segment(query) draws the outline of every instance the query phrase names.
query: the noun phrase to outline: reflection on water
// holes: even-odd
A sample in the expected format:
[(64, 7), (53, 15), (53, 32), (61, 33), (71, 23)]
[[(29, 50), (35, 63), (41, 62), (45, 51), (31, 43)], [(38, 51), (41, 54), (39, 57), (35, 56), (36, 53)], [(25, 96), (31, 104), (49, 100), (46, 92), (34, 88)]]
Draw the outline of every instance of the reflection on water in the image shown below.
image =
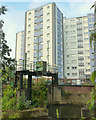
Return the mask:
[(58, 105), (51, 104), (49, 105), (48, 106), (48, 116), (55, 118), (57, 118), (56, 110), (58, 110), (59, 116), (59, 118), (80, 118), (81, 116), (81, 106), (77, 105), (66, 105), (62, 104), (64, 105), (60, 104), (62, 105), (58, 104), (60, 105), (56, 104)]

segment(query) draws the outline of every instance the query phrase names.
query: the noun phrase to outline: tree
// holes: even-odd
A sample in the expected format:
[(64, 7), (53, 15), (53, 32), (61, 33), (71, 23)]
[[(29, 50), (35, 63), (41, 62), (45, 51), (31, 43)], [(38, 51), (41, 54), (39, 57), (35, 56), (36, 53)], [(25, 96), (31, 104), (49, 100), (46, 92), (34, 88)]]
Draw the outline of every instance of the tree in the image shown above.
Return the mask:
[[(6, 77), (5, 76), (6, 73), (8, 76), (8, 68), (11, 69), (15, 68), (14, 67), (14, 62), (15, 60), (10, 57), (10, 52), (12, 51), (7, 44), (7, 40), (5, 40), (5, 34), (2, 29), (4, 23), (3, 20), (0, 20), (0, 49), (1, 61), (1, 65), (0, 70), (2, 70), (2, 76)], [(2, 6), (0, 9), (0, 15), (3, 14), (5, 14), (5, 10), (6, 11), (8, 10), (4, 7), (6, 6)]]
[[(90, 44), (92, 49), (92, 42), (95, 42), (96, 43), (96, 22), (94, 22), (94, 31), (92, 31), (91, 35), (90, 35)], [(92, 6), (90, 9), (94, 8), (94, 12), (96, 14), (96, 5), (95, 5), (95, 2), (94, 5), (92, 5)], [(94, 46), (94, 50), (95, 50), (95, 46)], [(96, 45), (94, 44), (94, 45)]]
[[(89, 106), (89, 109), (92, 109), (93, 107), (93, 105), (96, 111), (96, 106), (94, 102), (95, 102), (96, 96), (96, 92), (95, 94), (96, 88), (96, 80), (95, 82), (96, 78), (96, 71), (93, 71), (92, 76), (91, 74), (90, 78), (94, 85), (94, 90), (93, 88), (91, 94), (91, 98), (88, 102)], [(90, 43), (92, 49), (92, 42), (96, 43), (96, 22), (94, 22), (94, 29), (90, 35)], [(94, 8), (94, 12), (96, 15), (96, 7), (95, 2), (93, 6), (92, 4), (92, 7), (90, 9)], [(95, 47), (95, 44), (93, 44), (94, 49), (94, 53), (96, 49)]]

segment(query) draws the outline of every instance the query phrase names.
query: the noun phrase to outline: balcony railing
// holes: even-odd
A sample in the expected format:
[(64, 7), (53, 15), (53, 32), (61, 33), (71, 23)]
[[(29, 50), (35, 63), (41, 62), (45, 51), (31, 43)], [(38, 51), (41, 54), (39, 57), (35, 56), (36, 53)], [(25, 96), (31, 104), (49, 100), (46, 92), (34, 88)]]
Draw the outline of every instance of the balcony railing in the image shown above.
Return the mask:
[(39, 32), (35, 32), (34, 35), (36, 37), (43, 35), (43, 31), (37, 31)]
[(43, 24), (38, 24), (40, 25), (35, 25), (35, 30), (42, 29), (43, 29)]
[(80, 63), (77, 65), (81, 66), (84, 66), (84, 63)]
[(38, 50), (38, 45), (35, 45), (34, 48), (34, 50)]
[(34, 39), (34, 43), (38, 43), (38, 40), (39, 39), (39, 43), (43, 42), (43, 38), (39, 38), (36, 39)]
[(83, 45), (78, 45), (78, 48), (83, 48)]
[(78, 57), (78, 60), (84, 60), (84, 57)]
[(83, 42), (83, 40), (78, 40), (78, 42)]
[(43, 22), (43, 17), (42, 17), (35, 19), (35, 22), (33, 23), (38, 23)]
[(39, 56), (42, 57), (43, 55), (43, 53), (41, 52), (39, 52)]
[(43, 15), (43, 11), (38, 11), (40, 12), (35, 13), (35, 17), (42, 16)]
[(39, 45), (39, 49), (43, 49), (43, 45), (41, 45), (43, 44)]

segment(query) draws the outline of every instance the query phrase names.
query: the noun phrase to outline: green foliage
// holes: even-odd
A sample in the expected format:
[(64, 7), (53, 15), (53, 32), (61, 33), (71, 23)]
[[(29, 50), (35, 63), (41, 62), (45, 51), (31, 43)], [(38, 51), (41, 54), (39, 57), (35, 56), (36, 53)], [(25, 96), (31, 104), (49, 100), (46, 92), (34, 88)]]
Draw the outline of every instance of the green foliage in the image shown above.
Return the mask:
[(19, 110), (23, 110), (25, 107), (25, 93), (23, 92), (21, 92), (21, 97), (20, 95), (17, 99), (17, 107)]
[(91, 81), (92, 79), (93, 84), (95, 84), (96, 72), (95, 70), (90, 77)]
[(32, 103), (33, 107), (42, 107), (46, 106), (47, 102), (47, 92), (48, 90), (45, 85), (49, 82), (47, 81), (45, 81), (42, 77), (40, 80), (39, 78), (39, 82), (38, 86), (33, 87), (32, 92)]
[[(5, 34), (2, 29), (4, 21), (3, 23), (3, 21), (1, 22), (0, 20), (0, 24), (2, 24), (1, 29), (0, 33), (1, 31), (0, 45), (1, 43), (0, 51), (0, 55), (2, 55), (1, 58), (2, 59), (1, 64), (2, 68), (0, 68), (0, 72), (2, 72), (2, 77), (3, 75), (2, 79), (2, 83), (3, 81), (5, 83), (7, 79), (8, 81), (8, 69), (13, 69), (14, 67), (14, 65), (15, 59), (12, 59), (10, 56), (10, 52), (12, 51), (7, 44), (7, 40), (5, 40)], [(6, 6), (2, 6), (0, 9), (2, 14), (3, 13), (5, 13), (3, 12), (8, 10), (4, 7)]]
[(13, 89), (10, 85), (6, 85), (3, 92), (2, 103), (2, 109), (5, 110), (9, 110), (17, 108), (16, 107), (16, 89)]
[[(92, 49), (92, 41), (95, 42), (96, 42), (96, 32), (94, 33), (93, 31), (90, 36), (90, 44)], [(95, 51), (95, 46), (94, 49)]]
[(57, 108), (56, 110), (57, 120), (59, 117), (59, 113)]
[(82, 117), (81, 120), (86, 120), (86, 118), (84, 117)]
[(14, 119), (18, 119), (20, 117), (19, 113), (13, 113), (15, 114), (11, 114), (9, 117), (10, 120)]
[(96, 118), (94, 117), (92, 117), (91, 120), (96, 120)]
[[(92, 89), (91, 95), (91, 99), (86, 103), (89, 104), (89, 111), (92, 107), (93, 109), (94, 103), (95, 98), (96, 100), (96, 95), (94, 91), (94, 89)], [(94, 85), (96, 91), (96, 85), (95, 81), (96, 77), (96, 71), (94, 71), (90, 77), (90, 78)]]

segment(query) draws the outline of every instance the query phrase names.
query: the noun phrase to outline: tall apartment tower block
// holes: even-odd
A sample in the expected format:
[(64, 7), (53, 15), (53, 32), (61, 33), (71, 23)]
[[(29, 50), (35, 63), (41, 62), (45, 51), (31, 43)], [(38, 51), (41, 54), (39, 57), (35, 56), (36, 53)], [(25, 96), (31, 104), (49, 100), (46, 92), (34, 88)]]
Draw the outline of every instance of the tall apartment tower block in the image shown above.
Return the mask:
[(89, 42), (88, 25), (88, 17), (86, 16), (82, 16), (84, 17), (79, 17), (67, 19), (66, 18), (63, 20), (64, 30), (64, 76), (66, 76), (66, 78), (71, 80), (72, 78), (72, 83), (81, 84), (79, 83), (84, 83), (85, 78), (86, 79), (89, 79), (90, 73), (91, 75), (90, 68), (90, 57), (89, 46)]
[[(77, 17), (71, 18), (66, 19), (66, 17), (63, 18), (63, 14), (62, 13), (56, 5), (55, 3), (52, 3), (30, 10), (25, 13), (25, 30), (21, 32), (17, 33), (16, 42), (16, 60), (20, 62), (20, 59), (24, 59), (24, 53), (27, 53), (27, 60), (30, 61), (34, 62), (39, 61), (46, 61), (48, 65), (47, 68), (48, 69), (52, 66), (57, 66), (58, 68), (58, 77), (61, 78), (66, 78), (74, 84), (80, 84), (84, 83), (85, 80), (89, 79), (90, 76), (95, 69), (96, 71), (96, 49), (94, 52), (94, 42), (92, 42), (92, 48), (91, 50), (90, 41), (90, 36), (92, 29), (94, 32), (94, 21), (96, 21), (96, 15), (94, 14), (89, 14), (86, 16)], [(23, 64), (19, 62), (17, 66), (21, 66), (19, 65)]]
[(59, 9), (56, 5), (55, 3), (50, 3), (52, 4), (45, 5), (32, 10), (26, 12), (25, 23), (25, 46), (26, 44), (25, 50), (27, 54), (27, 57), (29, 61), (38, 61), (36, 60), (42, 61), (46, 61), (49, 66), (58, 66), (58, 72), (59, 78), (63, 78), (63, 15)]
[(24, 60), (24, 56), (25, 50), (24, 52), (25, 46), (24, 48), (25, 43), (24, 45), (24, 38), (25, 40), (24, 35), (24, 31), (20, 31), (22, 32), (18, 32), (16, 35), (16, 46), (15, 55), (15, 59), (17, 62), (17, 70), (21, 70), (23, 66), (22, 64), (23, 58)]
[[(90, 46), (90, 61), (91, 69), (91, 73), (96, 70), (96, 44), (93, 40), (92, 43)], [(90, 37), (91, 33), (96, 31), (96, 30), (93, 29), (96, 29), (94, 25), (94, 24), (96, 20), (95, 16), (96, 17), (95, 15), (96, 13), (94, 14), (90, 13), (92, 14), (88, 14), (88, 25), (89, 35), (89, 39), (90, 41)]]

